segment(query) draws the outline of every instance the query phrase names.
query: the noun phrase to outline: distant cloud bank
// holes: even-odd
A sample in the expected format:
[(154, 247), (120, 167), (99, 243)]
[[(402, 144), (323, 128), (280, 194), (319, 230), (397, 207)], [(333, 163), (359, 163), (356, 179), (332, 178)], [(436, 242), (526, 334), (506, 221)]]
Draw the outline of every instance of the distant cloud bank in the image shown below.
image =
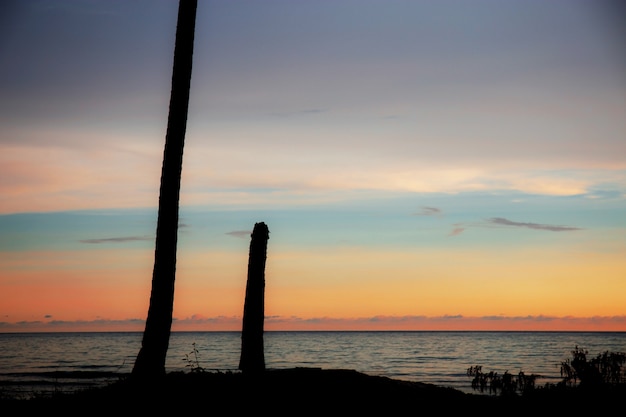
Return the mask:
[[(391, 331), (395, 330), (402, 331), (626, 331), (626, 315), (616, 316), (596, 316), (588, 317), (535, 315), (515, 316), (492, 315), (475, 317), (459, 315), (427, 316), (378, 316), (355, 318), (316, 317), (312, 318), (269, 316), (265, 318), (265, 330), (270, 331)], [(95, 332), (108, 331), (143, 331), (145, 323), (144, 319), (112, 320), (101, 319), (90, 321), (69, 321), (53, 320), (10, 322), (0, 322), (0, 332), (34, 332), (91, 331)], [(238, 316), (227, 316), (205, 317), (198, 315), (173, 320), (172, 331), (240, 331), (242, 319)]]

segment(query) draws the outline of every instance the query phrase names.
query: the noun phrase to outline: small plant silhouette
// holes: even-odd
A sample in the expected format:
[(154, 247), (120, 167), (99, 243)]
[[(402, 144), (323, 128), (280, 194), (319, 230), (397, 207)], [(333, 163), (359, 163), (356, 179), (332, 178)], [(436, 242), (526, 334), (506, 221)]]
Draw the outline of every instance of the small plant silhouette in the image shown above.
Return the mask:
[(196, 343), (194, 341), (192, 344), (193, 348), (191, 352), (187, 353), (182, 360), (187, 362), (186, 367), (192, 372), (202, 372), (205, 370), (199, 364), (198, 354), (199, 352), (196, 347)]
[(467, 373), (468, 377), (473, 377), (471, 384), (473, 389), (482, 392), (489, 391), (490, 394), (499, 394), (503, 396), (513, 396), (519, 393), (524, 394), (535, 389), (535, 382), (540, 376), (535, 374), (527, 375), (521, 370), (516, 377), (507, 370), (501, 376), (496, 372), (482, 373), (482, 366), (474, 366), (467, 369)]
[(626, 383), (626, 370), (622, 367), (626, 362), (626, 354), (621, 352), (605, 352), (597, 355), (597, 357), (588, 360), (588, 351), (580, 348), (577, 345), (572, 352), (572, 359), (567, 360), (561, 364), (561, 375), (563, 378), (563, 384), (567, 386), (596, 387), (610, 385), (616, 385)]
[[(588, 359), (588, 351), (576, 346), (572, 352), (572, 358), (561, 363), (561, 376), (563, 380), (557, 385), (546, 383), (543, 389), (565, 388), (573, 388), (577, 387), (590, 389), (622, 386), (626, 385), (626, 370), (624, 366), (626, 362), (626, 354), (621, 352), (605, 352), (592, 359)], [(488, 373), (483, 372), (481, 366), (473, 366), (467, 369), (467, 376), (472, 378), (471, 384), (473, 389), (482, 392), (487, 391), (491, 394), (499, 394), (503, 396), (513, 396), (519, 394), (528, 394), (536, 390), (535, 381), (542, 376), (532, 374), (527, 376), (522, 371), (516, 377), (507, 371), (501, 375), (492, 371)]]

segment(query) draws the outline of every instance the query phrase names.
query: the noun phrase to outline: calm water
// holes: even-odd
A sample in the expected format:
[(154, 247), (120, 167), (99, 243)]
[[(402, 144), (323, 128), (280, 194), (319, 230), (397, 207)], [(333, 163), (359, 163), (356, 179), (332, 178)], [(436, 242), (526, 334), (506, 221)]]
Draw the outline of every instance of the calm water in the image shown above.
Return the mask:
[[(606, 351), (626, 353), (626, 332), (445, 332), (265, 332), (265, 358), (267, 368), (311, 367), (352, 369), (372, 375), (380, 375), (404, 380), (417, 381), (452, 387), (465, 392), (473, 392), (466, 371), (470, 366), (481, 365), (485, 371), (537, 374), (543, 377), (538, 383), (560, 381), (560, 363), (571, 358), (571, 352), (576, 346), (588, 350), (591, 357)], [(7, 392), (43, 392), (57, 390), (65, 391), (92, 385), (100, 385), (116, 380), (122, 375), (130, 373), (141, 344), (142, 332), (132, 333), (52, 333), (0, 334), (0, 390)], [(167, 371), (189, 370), (187, 358), (196, 360), (193, 349), (197, 349), (197, 364), (206, 370), (237, 371), (241, 345), (240, 332), (178, 332), (172, 334), (166, 365)]]

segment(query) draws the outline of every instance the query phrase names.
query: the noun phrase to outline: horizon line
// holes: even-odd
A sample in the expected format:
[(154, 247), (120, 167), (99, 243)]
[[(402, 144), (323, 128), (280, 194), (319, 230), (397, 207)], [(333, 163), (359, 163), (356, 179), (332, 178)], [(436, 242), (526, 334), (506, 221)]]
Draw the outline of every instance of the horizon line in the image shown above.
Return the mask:
[[(512, 329), (508, 330), (498, 329), (486, 330), (488, 329), (459, 329), (455, 330), (447, 329), (441, 329), (437, 330), (433, 329), (414, 329), (410, 330), (404, 329), (373, 329), (369, 330), (361, 329), (346, 330), (330, 329), (325, 330), (317, 329), (303, 329), (299, 330), (289, 329), (283, 330), (273, 329), (271, 330), (264, 330), (264, 333), (626, 333), (626, 330), (552, 330), (540, 329), (536, 330), (520, 329), (516, 330)], [(100, 334), (109, 333), (144, 333), (144, 330), (56, 330), (36, 331), (31, 330), (27, 331), (0, 331), (0, 335), (21, 334), (58, 334), (77, 333), (75, 334), (96, 333)], [(170, 334), (179, 333), (241, 333), (241, 330), (172, 330)]]

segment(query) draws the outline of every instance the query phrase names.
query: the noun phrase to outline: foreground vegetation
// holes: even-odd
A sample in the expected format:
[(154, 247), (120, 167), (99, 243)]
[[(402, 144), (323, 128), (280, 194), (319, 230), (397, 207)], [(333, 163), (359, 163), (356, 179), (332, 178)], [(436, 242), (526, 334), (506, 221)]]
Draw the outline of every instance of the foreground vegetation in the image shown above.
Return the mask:
[(558, 384), (548, 383), (538, 387), (535, 382), (542, 376), (534, 374), (527, 375), (521, 370), (516, 376), (507, 371), (501, 375), (493, 371), (486, 373), (482, 371), (482, 366), (475, 366), (468, 368), (467, 375), (472, 378), (472, 388), (483, 393), (487, 392), (491, 394), (507, 397), (520, 395), (527, 396), (536, 394), (538, 390), (549, 391), (562, 391), (566, 389), (572, 390), (576, 388), (580, 391), (606, 392), (617, 391), (625, 392), (626, 380), (626, 370), (623, 366), (626, 362), (626, 354), (621, 352), (613, 352), (605, 351), (594, 358), (588, 359), (589, 352), (576, 346), (572, 352), (572, 357), (561, 363), (561, 375), (562, 379)]

